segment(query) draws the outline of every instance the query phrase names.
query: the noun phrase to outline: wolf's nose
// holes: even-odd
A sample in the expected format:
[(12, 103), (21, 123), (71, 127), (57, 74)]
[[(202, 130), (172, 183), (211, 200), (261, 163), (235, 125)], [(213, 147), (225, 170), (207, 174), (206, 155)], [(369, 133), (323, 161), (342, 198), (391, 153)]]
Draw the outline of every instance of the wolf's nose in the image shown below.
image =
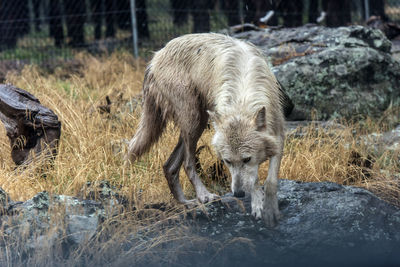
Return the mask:
[(241, 198), (243, 198), (245, 196), (245, 192), (241, 190), (237, 191), (234, 192), (234, 197)]

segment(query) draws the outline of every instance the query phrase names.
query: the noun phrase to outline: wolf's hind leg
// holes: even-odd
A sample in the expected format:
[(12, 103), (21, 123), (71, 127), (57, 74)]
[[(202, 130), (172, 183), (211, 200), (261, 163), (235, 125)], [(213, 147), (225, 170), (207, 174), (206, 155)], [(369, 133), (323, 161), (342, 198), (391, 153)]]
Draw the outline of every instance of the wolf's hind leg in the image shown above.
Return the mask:
[(182, 138), (180, 135), (178, 142), (170, 156), (163, 166), (164, 173), (168, 183), (168, 185), (175, 199), (179, 202), (186, 205), (191, 206), (195, 203), (186, 199), (182, 190), (181, 186), (179, 182), (179, 173), (184, 157), (184, 147)]

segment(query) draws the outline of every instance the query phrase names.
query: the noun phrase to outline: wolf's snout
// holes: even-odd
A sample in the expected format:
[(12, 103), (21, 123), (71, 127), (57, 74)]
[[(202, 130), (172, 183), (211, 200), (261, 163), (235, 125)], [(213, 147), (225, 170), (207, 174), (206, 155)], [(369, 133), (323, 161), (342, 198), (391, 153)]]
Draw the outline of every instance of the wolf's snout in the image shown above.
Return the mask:
[(245, 197), (245, 192), (241, 190), (237, 191), (234, 192), (234, 197), (241, 198)]

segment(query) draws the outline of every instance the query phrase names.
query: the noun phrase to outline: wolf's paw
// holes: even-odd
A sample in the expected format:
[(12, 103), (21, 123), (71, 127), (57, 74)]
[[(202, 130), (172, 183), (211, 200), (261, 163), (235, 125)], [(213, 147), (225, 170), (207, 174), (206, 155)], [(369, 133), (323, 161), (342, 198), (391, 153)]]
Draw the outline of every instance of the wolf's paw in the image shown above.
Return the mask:
[(200, 195), (198, 195), (198, 198), (199, 202), (204, 203), (206, 203), (214, 201), (220, 199), (220, 197), (218, 195), (207, 192), (208, 193), (204, 193)]
[(278, 204), (277, 201), (265, 201), (264, 204), (263, 212), (262, 213), (262, 217), (264, 222), (267, 227), (272, 227), (276, 226), (281, 216), (278, 208)]
[(192, 209), (196, 208), (199, 204), (197, 200), (195, 199), (188, 200), (184, 199), (186, 200), (180, 202), (188, 209)]
[(251, 195), (251, 204), (252, 216), (253, 216), (257, 219), (261, 219), (262, 217), (263, 210), (264, 192), (259, 188), (258, 188), (254, 190)]
[(252, 215), (253, 216), (257, 219), (261, 219), (262, 218), (263, 208), (263, 198), (261, 194), (253, 194), (252, 197), (251, 205)]
[(255, 216), (255, 220), (256, 218), (257, 220), (262, 218), (262, 213), (263, 209), (262, 208), (262, 204), (258, 205), (256, 205), (252, 203), (252, 211), (251, 213), (254, 218)]

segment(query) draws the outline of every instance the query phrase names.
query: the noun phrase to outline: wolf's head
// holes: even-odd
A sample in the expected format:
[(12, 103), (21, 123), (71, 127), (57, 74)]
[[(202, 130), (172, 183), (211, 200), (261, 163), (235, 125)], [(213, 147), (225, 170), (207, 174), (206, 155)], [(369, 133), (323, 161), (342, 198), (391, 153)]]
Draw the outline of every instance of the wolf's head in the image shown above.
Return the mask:
[(278, 150), (278, 142), (276, 138), (268, 134), (266, 122), (266, 111), (264, 107), (258, 111), (256, 115), (252, 118), (238, 114), (231, 114), (223, 117), (212, 112), (209, 112), (211, 120), (213, 120), (216, 132), (212, 140), (213, 145), (219, 158), (223, 160), (230, 172), (232, 177), (231, 189), (235, 196), (239, 197), (244, 196), (244, 192), (251, 192), (258, 179), (258, 169), (260, 164), (273, 155), (277, 154)]

